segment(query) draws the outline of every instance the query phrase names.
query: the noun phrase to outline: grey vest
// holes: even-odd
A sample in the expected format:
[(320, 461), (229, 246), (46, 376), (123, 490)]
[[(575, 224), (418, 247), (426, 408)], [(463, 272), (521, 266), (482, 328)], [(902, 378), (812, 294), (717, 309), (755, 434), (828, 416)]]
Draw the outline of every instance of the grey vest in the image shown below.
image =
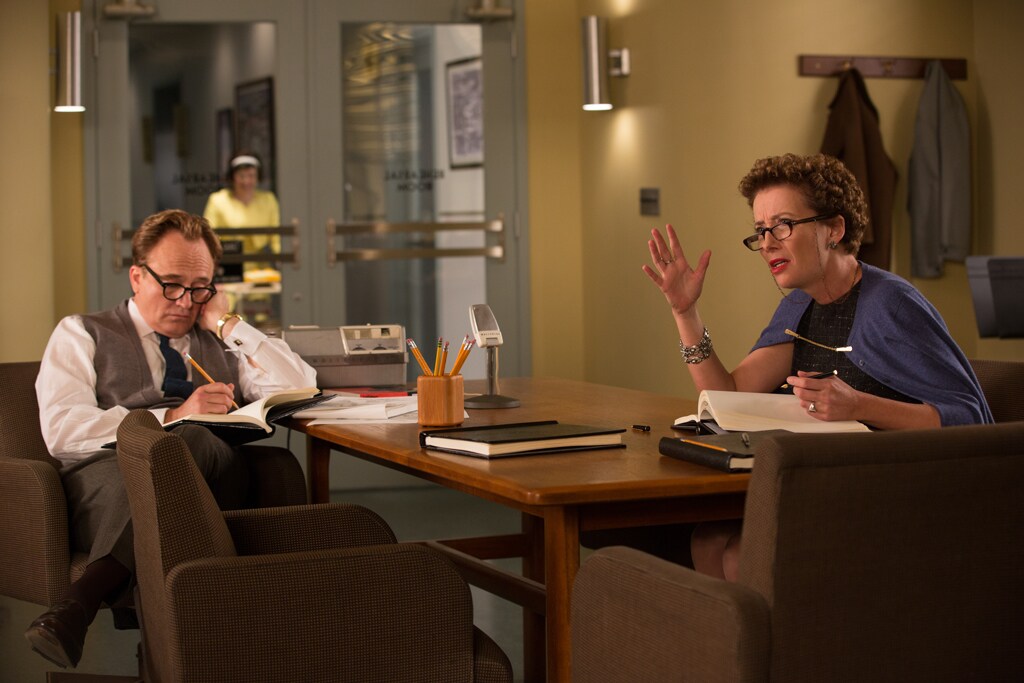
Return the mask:
[[(143, 350), (142, 344), (128, 310), (128, 299), (111, 310), (81, 316), (83, 326), (95, 343), (94, 367), (97, 375), (96, 392), (98, 407), (105, 410), (117, 406), (133, 409), (173, 408), (183, 403), (183, 399), (176, 397), (165, 397), (160, 388), (153, 385), (152, 375)], [(213, 333), (195, 326), (190, 331), (190, 354), (215, 380), (235, 384), (235, 402), (241, 404), (243, 400), (239, 388), (237, 362)], [(207, 383), (200, 373), (193, 371), (193, 382), (197, 386)]]

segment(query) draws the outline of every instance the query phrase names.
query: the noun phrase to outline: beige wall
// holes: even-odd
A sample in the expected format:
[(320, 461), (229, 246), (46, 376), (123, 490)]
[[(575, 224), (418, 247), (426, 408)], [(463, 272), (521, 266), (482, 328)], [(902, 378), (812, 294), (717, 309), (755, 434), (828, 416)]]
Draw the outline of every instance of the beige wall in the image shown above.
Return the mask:
[[(1017, 208), (1024, 155), (1024, 92), (1019, 85), (1024, 74), (1024, 4), (1015, 0), (865, 0), (859, 3), (827, 0), (680, 2), (676, 0), (526, 0), (533, 346), (534, 374), (579, 378), (681, 394), (693, 392), (677, 354), (674, 329), (662, 299), (640, 272), (649, 228), (671, 221), (684, 233), (684, 246), (693, 253), (709, 247), (714, 254), (703, 310), (717, 347), (730, 365), (742, 358), (779, 298), (769, 279), (737, 242), (750, 216), (734, 185), (756, 157), (788, 151), (814, 152), (819, 145), (835, 80), (796, 77), (796, 56), (804, 52), (967, 57), (970, 79), (957, 83), (968, 105), (975, 136), (976, 240), (979, 253), (1024, 254), (1024, 237)], [(85, 231), (82, 219), (81, 115), (51, 115), (48, 47), (53, 25), (45, 3), (15, 0), (0, 3), (0, 201), (6, 210), (0, 233), (7, 257), (0, 273), (0, 361), (38, 358), (56, 318), (85, 307)], [(592, 12), (611, 18), (611, 42), (631, 47), (635, 74), (612, 85), (619, 107), (611, 113), (583, 113), (580, 108), (579, 17)], [(977, 340), (963, 266), (951, 264), (942, 280), (916, 282), (939, 307), (967, 354), (995, 358), (1024, 358), (1024, 341)], [(880, 112), (888, 150), (904, 176), (920, 81), (870, 79), (867, 86)], [(662, 215), (654, 221), (638, 216), (638, 190), (648, 185), (662, 188)], [(897, 270), (907, 275), (907, 214), (897, 208)], [(51, 10), (76, 7), (78, 0), (51, 0)], [(906, 187), (901, 183), (896, 205), (903, 207)]]
[[(1021, 185), (1024, 180), (1024, 64), (1024, 3), (1014, 0), (978, 0), (974, 3), (975, 57), (977, 68), (977, 136), (976, 217), (983, 230), (979, 254), (1024, 255), (1024, 227), (1021, 223)], [(1024, 360), (1024, 340), (996, 340), (984, 339), (977, 342), (977, 357)]]
[(527, 0), (525, 28), (527, 38), (528, 188), (530, 205), (532, 346), (534, 374), (584, 379), (584, 290), (582, 245), (586, 240), (581, 210), (586, 203), (581, 193), (579, 115), (580, 92), (577, 79), (567, 82), (565, 73), (577, 74), (580, 65), (579, 42), (566, 38), (578, 32), (578, 14), (572, 2), (551, 2), (547, 0)]
[[(84, 221), (83, 134), (83, 113), (63, 113), (50, 115), (52, 189), (51, 204), (54, 245), (60, 246), (54, 249), (52, 261), (56, 279), (53, 295), (53, 324), (62, 317), (86, 310), (87, 295), (86, 278), (86, 233)], [(51, 13), (81, 10), (81, 0), (50, 0)], [(87, 56), (89, 40), (83, 37), (83, 51)]]
[(0, 226), (0, 243), (3, 247), (0, 271), (0, 361), (34, 360), (39, 358), (53, 325), (53, 283), (50, 193), (50, 103), (49, 12), (47, 4), (29, 0), (6, 0), (0, 4), (0, 206), (4, 207)]
[[(701, 310), (725, 364), (732, 366), (744, 356), (779, 301), (779, 293), (756, 257), (738, 244), (751, 217), (735, 185), (757, 157), (792, 151), (809, 154), (819, 148), (836, 79), (798, 77), (797, 55), (813, 53), (965, 57), (970, 78), (959, 83), (977, 136), (991, 136), (989, 143), (977, 145), (976, 182), (983, 189), (976, 204), (976, 238), (985, 253), (1022, 254), (1024, 249), (1009, 199), (1021, 170), (1024, 139), (1016, 123), (1024, 112), (1018, 89), (1024, 58), (1014, 38), (1024, 26), (1021, 4), (1010, 0), (866, 0), (856, 3), (829, 0), (681, 2), (674, 0), (577, 0), (575, 17), (547, 7), (545, 0), (528, 0), (528, 32), (544, 14), (545, 31), (562, 35), (558, 46), (545, 44), (545, 60), (528, 62), (531, 191), (550, 189), (566, 174), (579, 173), (582, 225), (578, 249), (567, 243), (573, 232), (564, 222), (575, 210), (531, 200), (534, 301), (543, 301), (554, 293), (541, 274), (582, 267), (582, 330), (569, 325), (565, 335), (535, 335), (534, 374), (568, 376), (549, 349), (577, 338), (587, 380), (687, 395), (694, 390), (677, 352), (675, 329), (662, 297), (640, 271), (650, 229), (671, 221), (681, 233), (684, 249), (695, 259), (704, 248), (714, 252)], [(894, 219), (896, 271), (909, 275), (909, 219), (905, 210), (905, 177), (921, 80), (869, 79), (868, 89), (880, 113), (883, 138), (901, 176)], [(583, 113), (579, 107), (579, 18), (588, 13), (610, 18), (610, 47), (627, 46), (632, 52), (633, 76), (612, 83), (617, 109), (606, 113)], [(1024, 358), (1021, 341), (978, 342), (964, 266), (951, 263), (942, 279), (915, 282), (938, 307), (968, 355)], [(533, 141), (535, 125), (564, 125), (563, 135), (578, 135), (579, 158), (567, 158)], [(639, 216), (639, 188), (660, 187), (663, 213), (655, 220)], [(552, 330), (559, 320), (559, 309), (534, 307), (535, 328)], [(1017, 90), (1013, 97), (985, 98), (978, 91), (983, 87)], [(560, 89), (559, 95), (537, 101), (536, 94)], [(988, 121), (979, 122), (979, 107)]]

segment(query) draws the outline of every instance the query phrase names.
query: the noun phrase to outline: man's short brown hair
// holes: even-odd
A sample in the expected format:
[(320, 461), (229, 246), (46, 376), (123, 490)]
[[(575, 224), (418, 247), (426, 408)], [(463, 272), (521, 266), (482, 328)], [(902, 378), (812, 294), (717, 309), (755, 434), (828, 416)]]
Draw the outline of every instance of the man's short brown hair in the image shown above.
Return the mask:
[(765, 189), (777, 186), (791, 186), (800, 191), (815, 214), (839, 213), (845, 219), (845, 233), (840, 243), (848, 253), (857, 254), (869, 220), (866, 201), (863, 193), (855, 177), (838, 159), (824, 154), (801, 156), (794, 154), (785, 155), (760, 159), (740, 182), (738, 189), (752, 207), (755, 195)]
[(132, 241), (132, 256), (134, 265), (140, 266), (145, 263), (151, 251), (168, 232), (179, 231), (187, 241), (203, 240), (209, 249), (215, 265), (219, 262), (223, 252), (220, 241), (205, 218), (182, 210), (172, 209), (153, 214), (145, 219), (133, 236)]

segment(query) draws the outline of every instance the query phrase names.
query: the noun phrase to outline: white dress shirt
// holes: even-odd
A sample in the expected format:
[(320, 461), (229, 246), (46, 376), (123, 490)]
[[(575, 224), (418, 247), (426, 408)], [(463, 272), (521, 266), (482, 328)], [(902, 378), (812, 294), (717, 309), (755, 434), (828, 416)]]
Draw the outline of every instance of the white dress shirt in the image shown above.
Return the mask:
[[(117, 427), (129, 410), (118, 405), (106, 410), (99, 408), (96, 396), (97, 377), (94, 366), (95, 342), (86, 330), (80, 316), (63, 317), (50, 337), (35, 385), (40, 411), (40, 423), (43, 437), (51, 454), (65, 463), (81, 459), (115, 439)], [(290, 350), (283, 340), (270, 338), (243, 321), (238, 321), (225, 339), (229, 352), (237, 357), (240, 390), (247, 403), (274, 392), (294, 388), (312, 387), (316, 385), (316, 371)], [(156, 333), (143, 319), (134, 300), (129, 300), (128, 310), (140, 339), (156, 388), (161, 388), (165, 373), (165, 363)], [(183, 354), (190, 351), (190, 336), (170, 340), (171, 347)], [(168, 408), (150, 410), (163, 424)], [(191, 381), (193, 368), (186, 362), (186, 370)]]

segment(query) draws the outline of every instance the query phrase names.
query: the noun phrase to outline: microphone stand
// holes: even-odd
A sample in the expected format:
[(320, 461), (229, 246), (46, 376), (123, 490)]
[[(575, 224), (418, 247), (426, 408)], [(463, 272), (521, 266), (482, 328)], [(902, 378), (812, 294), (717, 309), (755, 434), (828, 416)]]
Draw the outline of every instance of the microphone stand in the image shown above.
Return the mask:
[(497, 346), (486, 347), (487, 357), (488, 394), (464, 398), (464, 404), (465, 408), (480, 409), (512, 408), (520, 406), (520, 400), (504, 396), (499, 394), (498, 377)]

